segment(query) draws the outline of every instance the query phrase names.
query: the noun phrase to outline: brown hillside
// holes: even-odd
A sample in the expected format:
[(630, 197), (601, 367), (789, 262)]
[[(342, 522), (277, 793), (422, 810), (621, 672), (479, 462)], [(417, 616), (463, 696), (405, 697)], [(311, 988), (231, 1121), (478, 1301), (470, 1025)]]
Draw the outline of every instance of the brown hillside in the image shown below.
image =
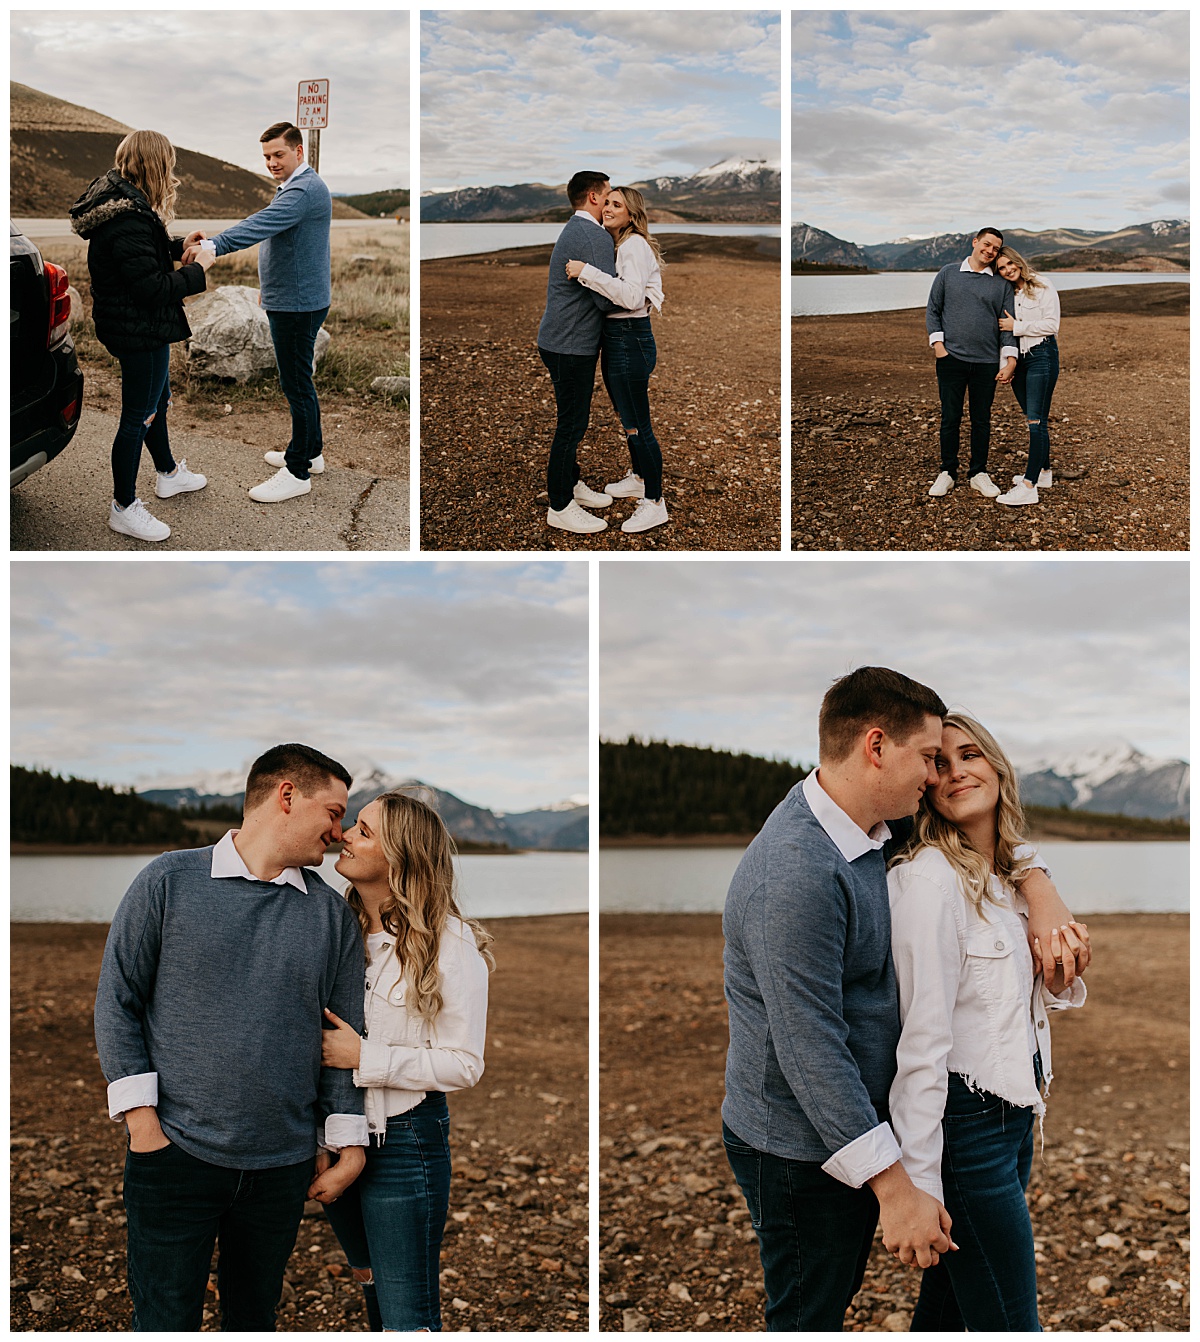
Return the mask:
[[(14, 82), (11, 86), (10, 213), (18, 217), (48, 218), (64, 215), (91, 180), (110, 169), (116, 146), (129, 128), (112, 119)], [(209, 156), (176, 145), (179, 188), (176, 213), (182, 218), (220, 219), (240, 217), (263, 208), (274, 194), (269, 179)], [(339, 218), (360, 217), (360, 212), (335, 200), (334, 215)]]

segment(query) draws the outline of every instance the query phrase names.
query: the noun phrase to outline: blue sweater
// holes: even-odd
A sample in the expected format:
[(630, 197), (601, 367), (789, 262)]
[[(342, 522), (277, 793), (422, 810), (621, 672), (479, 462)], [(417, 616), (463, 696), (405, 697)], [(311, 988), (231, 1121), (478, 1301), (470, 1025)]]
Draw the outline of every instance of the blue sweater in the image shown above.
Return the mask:
[(900, 1026), (897, 987), (890, 951), (890, 919), (884, 857), (874, 850), (849, 863), (819, 825), (798, 783), (775, 809), (743, 857), (731, 884), (724, 911), (725, 980), (730, 1036), (722, 1119), (739, 1137), (758, 1150), (797, 1161), (824, 1163), (833, 1153), (886, 1120), (889, 1089), (895, 1073)]
[(617, 310), (617, 305), (602, 295), (567, 277), (565, 268), (568, 261), (578, 260), (590, 263), (608, 275), (615, 275), (615, 248), (611, 235), (602, 227), (574, 214), (564, 227), (555, 244), (549, 267), (546, 308), (539, 327), (537, 346), (548, 351), (565, 354), (594, 355), (598, 353), (602, 339), (605, 314)]
[(278, 190), (271, 204), (213, 238), (218, 256), (260, 244), (258, 264), (262, 305), (267, 311), (312, 312), (329, 307), (331, 299), (330, 252), (331, 196), (325, 184), (313, 170), (294, 173)]
[(95, 1035), (101, 1065), (108, 1082), (153, 1071), (158, 1072), (158, 1117), (165, 1135), (187, 1153), (225, 1168), (256, 1169), (294, 1164), (312, 1157), (326, 1116), (363, 1114), (363, 1100), (350, 1070), (321, 1068), (322, 1008), (328, 1007), (362, 1033), (364, 1016), (364, 950), (359, 924), (347, 903), (312, 870), (303, 870), (307, 894), (287, 884), (210, 877), (212, 847), (160, 855), (136, 877), (114, 915), (104, 953), (95, 1006)]
[(935, 277), (927, 303), (927, 335), (942, 331), (947, 352), (962, 360), (999, 366), (1002, 345), (1016, 346), (1019, 342), (1008, 332), (1001, 332), (998, 324), (1005, 311), (1015, 315), (1015, 297), (1011, 284), (998, 275), (961, 269), (961, 263), (952, 263), (943, 267)]

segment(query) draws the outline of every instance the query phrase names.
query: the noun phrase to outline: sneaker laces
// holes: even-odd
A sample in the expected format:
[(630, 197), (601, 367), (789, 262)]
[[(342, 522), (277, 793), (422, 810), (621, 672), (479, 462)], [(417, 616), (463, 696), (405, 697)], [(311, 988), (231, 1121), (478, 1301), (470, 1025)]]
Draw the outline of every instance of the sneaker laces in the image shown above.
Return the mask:
[(140, 498), (135, 498), (135, 500), (123, 510), (126, 517), (132, 516), (139, 519), (155, 521), (143, 502)]

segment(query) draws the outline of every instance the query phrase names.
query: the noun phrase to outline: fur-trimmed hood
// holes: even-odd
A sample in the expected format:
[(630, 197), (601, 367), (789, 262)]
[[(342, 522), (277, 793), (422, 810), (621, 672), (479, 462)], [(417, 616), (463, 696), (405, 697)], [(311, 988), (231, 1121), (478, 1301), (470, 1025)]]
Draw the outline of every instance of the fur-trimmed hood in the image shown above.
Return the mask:
[(110, 169), (106, 174), (93, 180), (69, 211), (73, 232), (84, 238), (91, 238), (101, 226), (122, 215), (133, 213), (142, 214), (161, 224), (161, 220), (140, 190), (126, 179), (115, 169)]

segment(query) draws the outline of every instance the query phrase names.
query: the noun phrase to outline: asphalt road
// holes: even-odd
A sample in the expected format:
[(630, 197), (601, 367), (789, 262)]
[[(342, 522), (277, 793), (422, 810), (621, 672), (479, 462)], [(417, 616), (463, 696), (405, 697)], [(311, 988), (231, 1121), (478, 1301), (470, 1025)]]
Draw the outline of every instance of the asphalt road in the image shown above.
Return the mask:
[(137, 492), (153, 514), (172, 528), (166, 542), (148, 544), (114, 532), (106, 524), (112, 492), (109, 457), (117, 416), (86, 409), (76, 435), (62, 454), (11, 491), (11, 551), (407, 551), (409, 547), (409, 484), (407, 478), (377, 477), (360, 470), (331, 467), (314, 479), (311, 494), (278, 504), (256, 504), (245, 491), (271, 474), (259, 451), (200, 431), (171, 429), (171, 443), (176, 459), (186, 458), (190, 469), (207, 475), (209, 483), (204, 490), (159, 501), (154, 495), (154, 470), (144, 451)]

